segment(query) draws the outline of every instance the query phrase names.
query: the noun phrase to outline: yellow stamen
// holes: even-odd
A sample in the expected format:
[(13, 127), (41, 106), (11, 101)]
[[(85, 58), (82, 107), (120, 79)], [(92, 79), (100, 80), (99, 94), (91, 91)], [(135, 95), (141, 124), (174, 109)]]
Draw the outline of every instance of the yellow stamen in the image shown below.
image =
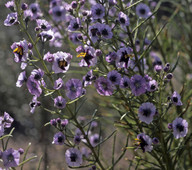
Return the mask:
[(131, 58), (135, 56), (132, 54), (127, 54), (126, 53), (125, 58)]
[(23, 51), (22, 47), (18, 46), (17, 48), (13, 50), (13, 52), (19, 54), (21, 57), (23, 55)]
[(82, 52), (76, 56), (79, 57), (85, 57), (86, 55), (86, 53)]

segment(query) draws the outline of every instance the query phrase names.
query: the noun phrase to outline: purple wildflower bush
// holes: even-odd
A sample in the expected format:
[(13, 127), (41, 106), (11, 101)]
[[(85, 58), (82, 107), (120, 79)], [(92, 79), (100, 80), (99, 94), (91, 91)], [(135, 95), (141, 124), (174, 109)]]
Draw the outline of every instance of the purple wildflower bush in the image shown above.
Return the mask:
[[(176, 60), (170, 57), (170, 53), (165, 51), (164, 42), (167, 37), (161, 35), (169, 24), (180, 10), (179, 6), (164, 22), (160, 22), (157, 14), (161, 6), (161, 1), (147, 1), (141, 0), (137, 1), (115, 0), (86, 0), (72, 1), (54, 0), (42, 2), (32, 2), (28, 3), (20, 0), (8, 1), (5, 5), (10, 11), (3, 23), (8, 27), (18, 27), (23, 34), (22, 38), (10, 46), (16, 63), (20, 64), (20, 72), (16, 84), (19, 88), (23, 86), (31, 94), (30, 111), (36, 117), (36, 108), (40, 108), (52, 115), (52, 119), (43, 126), (51, 126), (54, 131), (52, 145), (58, 145), (65, 150), (63, 157), (68, 167), (72, 168), (103, 169), (117, 169), (127, 153), (133, 158), (125, 159), (126, 169), (136, 168), (145, 169), (167, 169), (190, 168), (192, 159), (190, 142), (192, 134), (190, 130), (190, 106), (191, 90), (188, 95), (185, 87), (179, 90), (175, 87), (174, 72), (179, 65), (179, 54)], [(0, 153), (0, 158), (3, 162), (3, 168), (11, 168), (21, 166), (35, 157), (30, 158), (26, 160), (26, 152), (22, 163), (19, 156), (25, 151), (21, 149), (17, 150), (3, 146), (4, 139), (11, 137), (12, 131), (4, 137), (4, 128), (10, 128), (13, 119), (5, 112), (4, 117), (0, 117), (0, 130), (2, 145)], [(106, 136), (102, 134), (102, 119), (108, 119), (107, 115), (101, 119), (102, 111), (94, 110), (87, 118), (79, 114), (81, 109), (86, 106), (86, 97), (92, 87), (97, 94), (95, 99), (99, 106), (115, 110), (114, 120), (106, 122), (114, 126), (115, 130)], [(116, 151), (117, 139), (117, 133), (123, 133), (123, 140), (125, 144), (121, 150)], [(106, 142), (109, 146), (112, 155), (106, 159), (102, 157), (102, 153), (107, 151), (102, 147)], [(46, 103), (41, 102), (45, 97), (51, 101)], [(166, 42), (168, 46), (173, 43)], [(75, 74), (70, 74), (76, 70)]]

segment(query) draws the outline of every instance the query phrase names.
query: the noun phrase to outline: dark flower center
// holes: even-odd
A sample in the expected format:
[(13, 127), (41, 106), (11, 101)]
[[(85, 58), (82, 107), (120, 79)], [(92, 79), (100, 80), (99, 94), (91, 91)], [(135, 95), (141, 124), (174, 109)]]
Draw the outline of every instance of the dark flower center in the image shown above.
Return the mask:
[(105, 82), (101, 82), (101, 86), (103, 87), (104, 91), (107, 91), (108, 89), (107, 83)]
[(96, 143), (98, 143), (99, 142), (99, 138), (94, 138), (93, 142)]
[(126, 81), (124, 82), (123, 83), (124, 87), (127, 87), (128, 86), (128, 82)]
[(180, 124), (177, 124), (176, 127), (180, 132), (184, 131), (184, 126)]
[(22, 46), (18, 46), (16, 49), (15, 48), (13, 52), (19, 55), (19, 59), (20, 61), (23, 55), (23, 47)]
[(153, 83), (150, 88), (152, 89), (150, 90), (154, 90), (156, 87)]
[(62, 143), (64, 140), (63, 136), (59, 136), (58, 139), (58, 143)]
[(34, 79), (39, 80), (41, 78), (40, 74), (35, 74)]
[(96, 28), (94, 28), (90, 30), (92, 35), (92, 36), (96, 36), (96, 34), (98, 31), (98, 29)]
[(121, 57), (120, 62), (125, 62), (125, 67), (127, 67), (129, 59), (129, 56), (126, 51), (123, 51)]
[(57, 105), (57, 106), (62, 107), (63, 106), (62, 102), (58, 102)]
[(76, 89), (74, 85), (72, 84), (70, 87), (70, 91), (75, 92), (76, 92)]
[(96, 15), (101, 15), (102, 14), (102, 10), (98, 8), (97, 10), (96, 8)]
[(107, 29), (103, 29), (102, 31), (102, 35), (107, 36), (108, 34), (108, 33)]
[(30, 106), (33, 108), (33, 106), (34, 108), (36, 103), (35, 102), (31, 102)]
[(94, 57), (87, 52), (84, 58), (84, 59), (89, 67), (90, 64), (90, 60), (94, 58)]
[(65, 68), (68, 64), (68, 62), (63, 59), (64, 60), (58, 61), (59, 68), (62, 68), (60, 69), (65, 70)]
[(43, 23), (41, 26), (42, 29), (46, 29), (47, 28)]
[(56, 13), (55, 14), (60, 17), (62, 14), (62, 12), (60, 11), (56, 11)]
[(178, 102), (178, 98), (177, 97), (173, 97), (173, 102), (177, 103)]
[(144, 109), (143, 111), (143, 115), (147, 117), (150, 116), (151, 112), (151, 110), (149, 109)]
[(76, 153), (71, 153), (70, 156), (71, 162), (76, 162), (76, 161), (78, 157)]
[(117, 78), (115, 75), (112, 75), (112, 77), (111, 75), (109, 79), (113, 82), (116, 82)]
[(146, 10), (142, 8), (142, 9), (139, 10), (139, 11), (143, 16), (146, 12)]
[(138, 89), (141, 87), (141, 82), (138, 80), (137, 79), (134, 83), (135, 88)]
[(140, 146), (143, 151), (144, 152), (145, 152), (145, 148), (143, 147), (148, 146), (147, 142), (144, 140), (142, 136), (140, 138)]
[(79, 24), (78, 23), (74, 23), (73, 27), (74, 29), (78, 29), (79, 28)]
[(13, 153), (9, 154), (7, 157), (9, 163), (10, 162), (14, 161), (14, 156), (11, 154)]
[(37, 12), (37, 8), (36, 7), (32, 7), (31, 9), (32, 13), (36, 13)]
[(85, 79), (86, 81), (90, 81), (91, 79), (90, 78), (91, 76), (90, 75), (86, 75)]
[(9, 22), (11, 24), (15, 22), (15, 18), (11, 18)]
[(120, 22), (124, 24), (125, 24), (125, 19), (124, 18), (120, 18)]

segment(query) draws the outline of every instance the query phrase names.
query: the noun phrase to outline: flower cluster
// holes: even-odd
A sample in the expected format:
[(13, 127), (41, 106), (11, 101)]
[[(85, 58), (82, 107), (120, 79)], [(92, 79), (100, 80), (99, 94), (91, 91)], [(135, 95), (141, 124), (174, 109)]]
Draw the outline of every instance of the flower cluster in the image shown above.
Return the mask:
[[(157, 38), (163, 29), (160, 29), (157, 34), (153, 22), (156, 18), (156, 2), (152, 0), (148, 2), (143, 1), (131, 2), (127, 4), (122, 0), (118, 1), (114, 0), (104, 1), (100, 1), (90, 0), (88, 5), (85, 0), (73, 1), (70, 4), (61, 0), (53, 0), (49, 1), (44, 10), (47, 10), (47, 16), (43, 14), (41, 4), (36, 2), (29, 4), (23, 3), (22, 6), (18, 0), (8, 2), (5, 6), (14, 12), (7, 15), (7, 17), (4, 22), (5, 26), (19, 25), (21, 29), (27, 36), (27, 38), (18, 42), (14, 42), (11, 46), (14, 56), (14, 61), (21, 64), (22, 71), (19, 75), (16, 84), (17, 87), (25, 86), (33, 97), (29, 105), (31, 113), (34, 113), (36, 108), (40, 106), (46, 111), (60, 116), (59, 118), (53, 119), (49, 122), (57, 131), (53, 138), (52, 144), (64, 146), (68, 147), (65, 153), (66, 161), (69, 167), (81, 167), (85, 161), (96, 164), (99, 169), (114, 169), (114, 167), (123, 156), (125, 152), (115, 161), (114, 154), (112, 158), (112, 165), (106, 168), (100, 158), (100, 153), (94, 149), (111, 138), (115, 133), (105, 139), (101, 139), (101, 132), (93, 131), (98, 124), (94, 121), (97, 117), (95, 112), (89, 121), (83, 117), (81, 121), (78, 120), (79, 111), (83, 104), (81, 100), (87, 93), (90, 86), (95, 88), (98, 94), (95, 101), (98, 103), (103, 97), (107, 104), (100, 102), (105, 106), (109, 105), (115, 109), (119, 115), (117, 120), (115, 120), (115, 125), (122, 127), (133, 136), (137, 136), (136, 143), (137, 148), (141, 148), (143, 152), (148, 152), (155, 151), (151, 155), (157, 162), (159, 168), (164, 169), (174, 169), (174, 164), (177, 159), (178, 152), (172, 155), (173, 148), (178, 143), (172, 144), (173, 136), (177, 139), (186, 137), (188, 132), (188, 122), (183, 118), (190, 105), (185, 106), (182, 96), (183, 90), (179, 94), (171, 82), (174, 77), (173, 72), (178, 64), (178, 60), (174, 66), (170, 63), (171, 59), (167, 59), (166, 53)], [(3, 135), (4, 129), (8, 127), (13, 120), (10, 116), (5, 116), (0, 119), (0, 134)], [(7, 151), (14, 161), (11, 166), (18, 165), (18, 152), (14, 150)], [(41, 100), (44, 96), (53, 102), (42, 105)], [(35, 27), (31, 35), (28, 30), (29, 23), (34, 23)], [(177, 112), (177, 119), (172, 115), (170, 116), (169, 112)], [(94, 169), (95, 165), (89, 164), (84, 166)], [(168, 126), (170, 130), (166, 129), (168, 121), (174, 121)], [(128, 148), (128, 137), (125, 148)], [(156, 40), (158, 46), (153, 45)], [(190, 140), (187, 138), (183, 144)], [(116, 136), (114, 136), (114, 143), (115, 145)], [(170, 160), (175, 156), (175, 161)], [(115, 146), (113, 146), (113, 152), (115, 152)], [(157, 152), (161, 156), (156, 156)], [(149, 136), (155, 136), (153, 139)], [(86, 146), (84, 150), (82, 145)], [(78, 74), (70, 74), (74, 72)], [(2, 156), (4, 163), (4, 156)]]

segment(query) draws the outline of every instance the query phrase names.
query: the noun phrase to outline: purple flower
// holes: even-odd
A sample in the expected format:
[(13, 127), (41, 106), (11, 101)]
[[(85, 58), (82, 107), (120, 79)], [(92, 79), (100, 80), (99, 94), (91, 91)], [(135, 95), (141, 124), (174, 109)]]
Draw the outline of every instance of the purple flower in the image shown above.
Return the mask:
[(10, 1), (8, 1), (5, 5), (6, 7), (12, 11), (14, 11), (14, 8), (15, 4), (14, 0)]
[(157, 82), (155, 81), (157, 80), (152, 80), (148, 82), (147, 87), (147, 91), (148, 91), (152, 92), (157, 90), (158, 86)]
[(39, 68), (38, 70), (36, 69), (35, 69), (31, 72), (31, 76), (32, 78), (33, 76), (34, 80), (38, 81), (41, 80), (44, 74), (44, 71)]
[(79, 135), (75, 135), (74, 138), (74, 143), (78, 145), (81, 141), (81, 136)]
[(18, 79), (16, 83), (16, 87), (22, 87), (23, 83), (27, 81), (26, 72), (24, 71), (20, 73), (18, 77)]
[(97, 62), (97, 57), (95, 55), (95, 49), (93, 47), (89, 46), (86, 46), (85, 44), (84, 48), (84, 52), (82, 52), (78, 55), (76, 56), (78, 57), (82, 57), (82, 59), (79, 64), (81, 67), (86, 67), (86, 66), (90, 67), (91, 66), (95, 66)]
[(66, 119), (62, 119), (64, 120), (61, 120), (61, 125), (63, 128), (67, 126), (66, 125), (70, 122)]
[(53, 29), (54, 35), (54, 36), (49, 42), (50, 46), (61, 47), (63, 43), (62, 36), (60, 33), (57, 29)]
[(137, 139), (139, 147), (141, 147), (142, 151), (144, 152), (149, 151), (150, 153), (153, 148), (152, 144), (152, 140), (149, 136), (144, 134), (145, 133), (140, 133), (142, 134), (137, 135)]
[(51, 26), (48, 21), (47, 21), (43, 19), (38, 19), (36, 20), (38, 28), (43, 31), (47, 31), (51, 29)]
[(7, 112), (4, 112), (3, 122), (4, 126), (4, 128), (10, 128), (12, 123), (14, 120)]
[(11, 50), (12, 49), (15, 56), (14, 60), (16, 61), (14, 62), (26, 62), (28, 57), (28, 45), (26, 40), (24, 40), (22, 41), (13, 43), (11, 46)]
[(66, 10), (65, 10), (64, 6), (54, 6), (49, 12), (52, 16), (54, 21), (57, 22), (64, 21), (65, 19)]
[(93, 134), (95, 135), (91, 135), (90, 138), (90, 142), (93, 147), (97, 146), (97, 145), (100, 141), (100, 139), (99, 134)]
[(132, 57), (132, 49), (129, 47), (124, 47), (120, 48), (117, 52), (117, 55), (118, 57), (116, 61), (116, 66), (119, 68), (128, 68), (129, 66), (128, 62), (129, 62), (130, 57)]
[(66, 104), (66, 100), (61, 96), (59, 96), (55, 98), (54, 101), (54, 106), (60, 109), (61, 109), (65, 108)]
[(176, 118), (173, 122), (172, 124), (173, 130), (173, 134), (176, 139), (183, 137), (185, 137), (187, 135), (188, 129), (188, 122), (185, 120), (179, 117), (180, 118)]
[(144, 122), (148, 124), (150, 124), (152, 122), (153, 118), (153, 116), (154, 116), (156, 112), (156, 108), (152, 103), (148, 102), (146, 103), (144, 103), (139, 107), (138, 114), (140, 121)]
[(43, 31), (38, 35), (41, 39), (42, 42), (44, 42), (52, 40), (54, 36), (54, 32), (51, 30), (47, 30), (49, 31)]
[(121, 78), (120, 84), (120, 88), (128, 88), (129, 86), (129, 81), (130, 81), (128, 77), (127, 76), (123, 76), (125, 77)]
[(142, 3), (141, 3), (137, 5), (136, 8), (136, 14), (140, 17), (145, 19), (149, 17), (150, 13), (150, 9), (146, 4)]
[(91, 82), (97, 78), (93, 75), (93, 70), (90, 70), (83, 78), (83, 86), (85, 87), (93, 83)]
[(42, 104), (38, 101), (37, 100), (37, 96), (34, 96), (32, 100), (33, 101), (29, 103), (30, 109), (30, 113), (34, 113), (36, 107), (41, 105)]
[(65, 137), (63, 133), (61, 132), (59, 132), (54, 135), (52, 144), (61, 145), (63, 145), (65, 140)]
[(99, 77), (96, 81), (95, 83), (95, 87), (97, 91), (100, 95), (109, 96), (111, 96), (113, 94), (114, 88), (113, 84), (107, 79), (104, 77)]
[(65, 158), (68, 165), (68, 166), (75, 167), (80, 166), (82, 163), (82, 154), (78, 149), (74, 148), (70, 148), (66, 150), (65, 154)]
[(180, 106), (184, 104), (181, 102), (181, 97), (175, 90), (174, 93), (172, 95), (171, 99), (174, 105), (179, 106)]
[(5, 21), (4, 20), (4, 25), (7, 26), (11, 26), (17, 23), (18, 23), (18, 17), (16, 12), (14, 13), (12, 13), (8, 14), (8, 15)]
[(93, 5), (91, 9), (91, 12), (93, 19), (102, 19), (105, 15), (105, 10), (104, 6), (100, 4), (95, 4), (97, 5)]
[(104, 39), (111, 39), (113, 36), (113, 34), (110, 26), (105, 24), (101, 24), (99, 30), (99, 31), (101, 35)]
[(125, 13), (121, 12), (120, 12), (118, 16), (119, 17), (119, 21), (122, 27), (126, 27), (129, 26), (130, 22), (128, 17)]
[(117, 4), (117, 1), (115, 0), (108, 0), (110, 6), (111, 5), (112, 6)]
[(4, 135), (4, 126), (3, 119), (4, 121), (3, 117), (0, 117), (0, 137)]
[(29, 91), (32, 95), (34, 95), (38, 97), (41, 95), (42, 91), (42, 90), (38, 82), (34, 80), (35, 79), (31, 76), (30, 76), (27, 81), (27, 87)]
[(53, 54), (52, 54), (49, 52), (47, 52), (44, 56), (43, 60), (50, 62), (53, 62), (54, 60)]
[(89, 26), (89, 35), (93, 43), (96, 43), (99, 39), (98, 34), (100, 34), (99, 28), (100, 30), (101, 24), (99, 23), (97, 23), (91, 26)]
[(16, 167), (19, 165), (20, 155), (19, 151), (15, 150), (11, 148), (3, 152), (2, 158), (3, 162), (5, 168)]
[(67, 72), (68, 68), (69, 69), (71, 58), (72, 60), (72, 55), (68, 53), (59, 51), (59, 52), (53, 54), (54, 60), (53, 67), (52, 65), (52, 70), (56, 73), (63, 73)]
[(131, 77), (130, 82), (130, 86), (132, 93), (136, 96), (138, 96), (145, 93), (146, 91), (146, 82), (145, 78), (141, 77), (143, 76), (137, 75), (135, 75)]
[[(82, 34), (78, 33), (72, 33), (69, 38), (70, 38), (71, 41), (75, 44), (82, 44), (82, 43), (81, 39), (82, 37), (83, 39)], [(81, 38), (79, 38), (80, 36)]]
[(115, 64), (115, 62), (118, 57), (116, 52), (110, 52), (106, 57), (106, 61), (111, 64)]
[(159, 143), (159, 139), (155, 137), (152, 139), (153, 144), (155, 144), (155, 145)]
[(63, 87), (64, 84), (62, 79), (60, 78), (56, 80), (54, 84), (54, 87), (52, 87), (56, 90), (58, 90)]
[(38, 3), (32, 3), (31, 5), (30, 3), (29, 10), (30, 10), (32, 15), (31, 16), (31, 20), (35, 20), (40, 17), (42, 16), (42, 12), (41, 11)]
[(69, 99), (73, 100), (81, 96), (83, 92), (82, 84), (81, 80), (77, 79), (71, 79), (66, 82), (66, 87), (65, 85), (66, 89), (66, 95)]
[(108, 80), (114, 85), (119, 85), (121, 80), (121, 74), (119, 73), (117, 72), (119, 71), (113, 70), (111, 71), (107, 74), (107, 76)]
[(74, 18), (70, 20), (70, 25), (69, 23), (68, 30), (71, 31), (75, 31), (79, 29), (81, 25), (81, 21), (80, 18)]

